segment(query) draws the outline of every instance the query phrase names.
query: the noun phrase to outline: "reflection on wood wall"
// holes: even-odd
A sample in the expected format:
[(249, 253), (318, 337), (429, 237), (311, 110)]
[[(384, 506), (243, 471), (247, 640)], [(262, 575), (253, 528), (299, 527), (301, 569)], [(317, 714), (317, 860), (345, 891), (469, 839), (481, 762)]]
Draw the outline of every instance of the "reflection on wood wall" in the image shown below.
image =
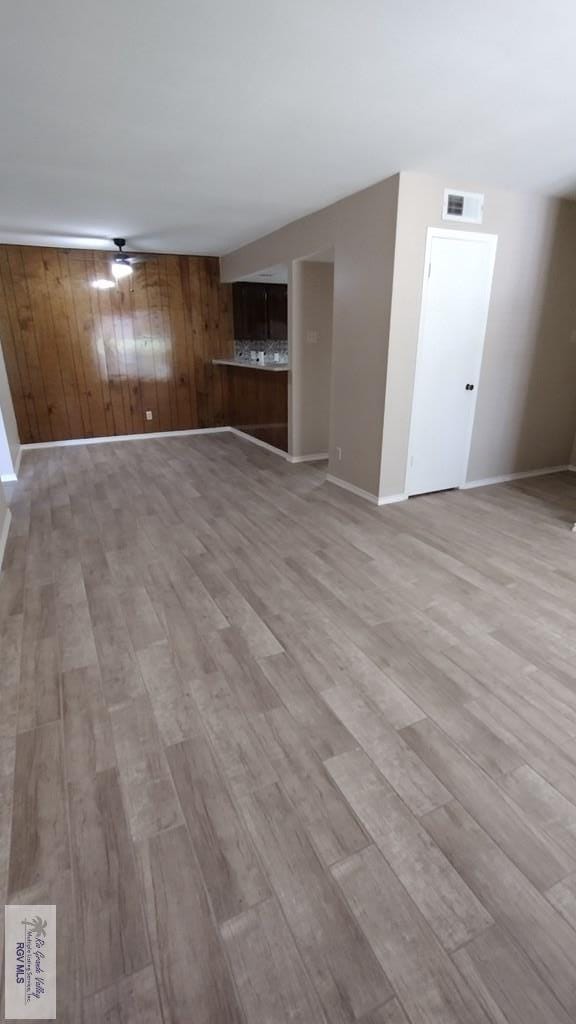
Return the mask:
[[(219, 263), (215, 258), (160, 255), (137, 264), (133, 274), (108, 291), (95, 290), (90, 283), (98, 277), (110, 277), (110, 257), (100, 252), (0, 245), (0, 335), (22, 443), (224, 425), (229, 423), (228, 376), (210, 362), (214, 358), (231, 356), (233, 348), (231, 289), (219, 283)], [(153, 420), (145, 419), (146, 410), (152, 411)]]

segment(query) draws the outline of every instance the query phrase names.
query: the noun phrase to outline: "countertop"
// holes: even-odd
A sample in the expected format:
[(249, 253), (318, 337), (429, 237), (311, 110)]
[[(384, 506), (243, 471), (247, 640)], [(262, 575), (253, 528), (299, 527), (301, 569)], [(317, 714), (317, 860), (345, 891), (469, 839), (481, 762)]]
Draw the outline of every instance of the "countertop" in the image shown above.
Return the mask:
[(288, 363), (276, 363), (272, 362), (260, 363), (248, 360), (241, 360), (232, 358), (230, 359), (213, 359), (211, 364), (229, 366), (252, 369), (261, 371), (274, 372), (286, 372), (290, 369)]

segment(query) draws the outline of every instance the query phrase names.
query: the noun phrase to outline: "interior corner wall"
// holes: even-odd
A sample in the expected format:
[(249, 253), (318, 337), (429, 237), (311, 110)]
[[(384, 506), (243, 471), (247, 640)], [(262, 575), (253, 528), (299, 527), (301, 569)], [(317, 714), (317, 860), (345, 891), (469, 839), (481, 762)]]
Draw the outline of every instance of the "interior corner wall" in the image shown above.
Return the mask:
[[(376, 497), (379, 490), (383, 418), (395, 244), (399, 175), (388, 179), (285, 227), (220, 259), (222, 280), (230, 282), (273, 265), (290, 263), (329, 248), (334, 249), (334, 280), (331, 418), (328, 473)], [(292, 328), (289, 321), (289, 343), (292, 344)], [(340, 447), (342, 458), (336, 458)]]
[(326, 453), (329, 449), (333, 319), (333, 263), (302, 261), (294, 261), (292, 278), (293, 294), (293, 322), (291, 360), (291, 371), (293, 398), (291, 408), (291, 421), (293, 425), (291, 454), (298, 456)]
[(0, 477), (14, 475), (17, 466), (20, 447), (20, 441), (14, 408), (7, 375), (2, 347), (0, 341)]
[[(498, 234), (498, 247), (467, 476), (468, 482), (569, 463), (576, 425), (576, 203), (533, 195), (484, 188), (480, 185), (410, 173), (400, 174), (397, 234), (384, 421), (380, 491), (382, 497), (404, 492), (422, 291), (427, 227), (438, 227)], [(485, 194), (483, 225), (459, 225), (441, 220), (443, 193), (447, 185)]]
[(0, 572), (2, 569), (2, 565), (4, 558), (7, 535), (10, 523), (10, 511), (6, 502), (4, 491), (1, 482), (0, 485)]

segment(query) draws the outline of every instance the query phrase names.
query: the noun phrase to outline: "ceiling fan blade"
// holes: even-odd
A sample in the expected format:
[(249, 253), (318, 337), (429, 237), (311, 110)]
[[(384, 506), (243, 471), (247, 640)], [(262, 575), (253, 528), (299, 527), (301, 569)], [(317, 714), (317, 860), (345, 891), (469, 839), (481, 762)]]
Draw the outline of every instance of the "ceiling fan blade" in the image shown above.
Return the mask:
[(120, 253), (116, 250), (105, 249), (81, 248), (66, 248), (62, 250), (67, 253), (68, 257), (74, 259), (83, 260), (94, 257), (105, 260), (112, 261), (116, 258), (126, 259), (135, 264), (144, 261), (157, 258), (161, 254), (149, 252), (135, 252), (123, 251)]

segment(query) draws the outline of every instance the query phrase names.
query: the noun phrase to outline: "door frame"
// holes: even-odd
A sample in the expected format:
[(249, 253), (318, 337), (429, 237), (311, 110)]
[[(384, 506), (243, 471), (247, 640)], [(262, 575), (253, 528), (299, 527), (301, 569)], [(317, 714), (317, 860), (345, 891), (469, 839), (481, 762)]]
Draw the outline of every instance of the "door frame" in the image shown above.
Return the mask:
[(422, 371), (422, 341), (425, 325), (425, 313), (428, 299), (430, 275), (429, 271), (433, 241), (438, 238), (461, 240), (463, 237), (482, 242), (489, 247), (490, 262), (487, 289), (486, 313), (483, 324), (482, 343), (479, 350), (477, 364), (475, 371), (476, 384), (472, 402), (472, 409), (465, 447), (465, 459), (463, 460), (462, 479), (458, 485), (460, 489), (466, 481), (475, 417), (480, 374), (483, 357), (493, 280), (498, 238), (497, 234), (433, 227), (428, 227), (427, 231), (422, 286), (415, 368), (413, 382), (409, 432), (408, 453), (406, 468), (404, 492), (408, 498), (410, 494), (410, 479), (414, 446), (414, 409), (418, 386)]

